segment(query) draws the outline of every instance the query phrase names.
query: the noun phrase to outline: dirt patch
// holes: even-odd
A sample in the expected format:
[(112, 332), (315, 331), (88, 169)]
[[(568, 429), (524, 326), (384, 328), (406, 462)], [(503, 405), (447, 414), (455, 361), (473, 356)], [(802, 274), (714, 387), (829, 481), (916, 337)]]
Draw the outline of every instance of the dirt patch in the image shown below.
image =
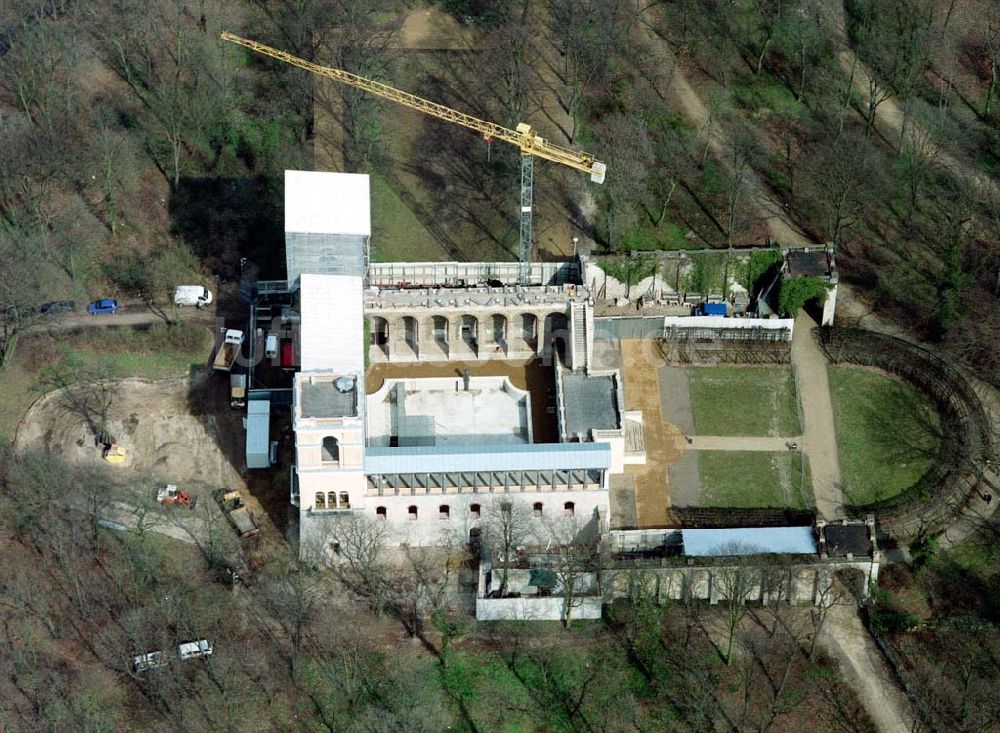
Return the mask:
[(680, 427), (665, 422), (662, 414), (658, 370), (664, 363), (656, 352), (654, 343), (649, 340), (625, 339), (621, 341), (622, 361), (622, 374), (624, 383), (626, 410), (642, 410), (646, 460), (645, 465), (626, 465), (626, 473), (634, 474), (637, 523), (638, 529), (677, 525), (670, 511), (670, 493), (667, 467), (682, 455), (684, 440)]
[(199, 377), (158, 380), (125, 379), (116, 381), (104, 429), (109, 437), (124, 447), (128, 455), (123, 465), (112, 466), (103, 460), (101, 447), (95, 445), (94, 431), (81, 409), (74, 408), (63, 391), (52, 392), (39, 399), (25, 415), (14, 442), (16, 450), (42, 449), (75, 464), (103, 465), (121, 478), (148, 484), (151, 503), (156, 482), (174, 483), (202, 502), (213, 503), (212, 492), (220, 486), (240, 490), (268, 541), (281, 541), (288, 498), (287, 468), (248, 474), (244, 471), (244, 437), (241, 412), (228, 407), (228, 381), (211, 373)]
[(465, 50), (475, 47), (477, 41), (475, 33), (470, 29), (461, 25), (453, 16), (437, 8), (430, 8), (426, 6), (419, 6), (411, 11), (404, 20), (397, 36), (399, 47), (408, 50)]

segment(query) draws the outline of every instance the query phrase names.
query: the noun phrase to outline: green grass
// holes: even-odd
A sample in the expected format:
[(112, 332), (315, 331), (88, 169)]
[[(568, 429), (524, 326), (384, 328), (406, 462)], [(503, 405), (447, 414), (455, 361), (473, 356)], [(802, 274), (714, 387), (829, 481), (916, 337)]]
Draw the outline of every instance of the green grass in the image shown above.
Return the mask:
[(628, 232), (623, 238), (618, 250), (641, 251), (648, 250), (652, 251), (667, 250), (696, 249), (699, 245), (686, 239), (686, 230), (675, 222), (667, 220), (662, 222), (658, 227), (645, 223)]
[(184, 324), (171, 328), (163, 324), (156, 324), (145, 330), (129, 329), (105, 329), (98, 331), (85, 331), (62, 340), (62, 361), (66, 364), (78, 364), (81, 368), (100, 367), (116, 377), (135, 377), (158, 379), (187, 374), (192, 368), (206, 367), (214, 342), (208, 329), (198, 324)]
[(791, 369), (777, 367), (691, 367), (686, 370), (690, 381), (691, 400), (696, 434), (727, 436), (798, 436), (801, 431), (798, 419), (796, 391)]
[(699, 451), (698, 455), (700, 479), (702, 487), (702, 506), (752, 508), (770, 507), (807, 508), (814, 504), (808, 467), (803, 471), (802, 455), (797, 452), (720, 451)]
[(847, 503), (861, 505), (895, 496), (915, 484), (936, 459), (940, 446), (940, 420), (932, 404), (911, 387), (888, 375), (856, 367), (837, 366), (830, 368), (830, 382), (842, 480)]
[(129, 328), (97, 328), (59, 334), (58, 339), (42, 334), (22, 339), (8, 368), (0, 373), (0, 391), (5, 397), (0, 403), (0, 445), (7, 445), (13, 440), (17, 425), (34, 400), (50, 387), (42, 386), (40, 379), (46, 368), (66, 367), (69, 374), (100, 368), (115, 377), (137, 377), (155, 379), (186, 375), (194, 368), (205, 368), (213, 346), (213, 336), (205, 325), (185, 324), (169, 329), (161, 323), (144, 330)]
[(410, 208), (395, 192), (382, 176), (376, 175), (371, 177), (372, 193), (372, 260), (378, 262), (436, 261), (446, 259), (444, 251), (435, 238), (424, 226)]

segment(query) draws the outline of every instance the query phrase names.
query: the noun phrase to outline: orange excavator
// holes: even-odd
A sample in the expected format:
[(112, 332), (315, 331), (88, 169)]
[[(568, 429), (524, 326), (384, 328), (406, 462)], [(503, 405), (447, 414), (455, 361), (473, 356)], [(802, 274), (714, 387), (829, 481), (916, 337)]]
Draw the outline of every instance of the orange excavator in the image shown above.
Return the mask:
[(156, 501), (163, 505), (184, 505), (193, 510), (198, 500), (192, 497), (185, 492), (181, 490), (175, 485), (166, 485), (157, 489)]

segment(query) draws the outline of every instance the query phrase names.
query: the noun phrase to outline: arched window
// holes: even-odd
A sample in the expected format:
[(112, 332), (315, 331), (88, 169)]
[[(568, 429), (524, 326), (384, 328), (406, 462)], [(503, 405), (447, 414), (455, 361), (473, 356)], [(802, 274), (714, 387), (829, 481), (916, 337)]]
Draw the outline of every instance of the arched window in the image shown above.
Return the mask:
[(337, 509), (336, 492), (330, 491), (327, 495), (327, 509)]
[(481, 515), (481, 504), (470, 504), (470, 518), (474, 520), (480, 519)]
[(314, 506), (315, 509), (326, 509), (325, 497), (323, 492), (316, 492)]
[(418, 512), (417, 507), (414, 505), (408, 506), (408, 520), (413, 521), (417, 520)]
[(543, 505), (540, 501), (533, 504), (533, 515), (536, 517), (541, 517), (543, 512)]
[(575, 506), (574, 502), (566, 502), (564, 505), (564, 516), (569, 517), (573, 517), (575, 514)]
[(387, 510), (385, 506), (380, 506), (376, 508), (376, 519), (380, 521), (385, 521), (387, 517)]
[(340, 492), (339, 497), (339, 508), (345, 509), (350, 508), (350, 503), (349, 496), (348, 492)]
[(439, 519), (444, 520), (448, 520), (450, 517), (450, 509), (449, 505), (441, 505), (439, 508)]
[(325, 463), (339, 463), (339, 442), (334, 436), (325, 436), (322, 441), (321, 460)]

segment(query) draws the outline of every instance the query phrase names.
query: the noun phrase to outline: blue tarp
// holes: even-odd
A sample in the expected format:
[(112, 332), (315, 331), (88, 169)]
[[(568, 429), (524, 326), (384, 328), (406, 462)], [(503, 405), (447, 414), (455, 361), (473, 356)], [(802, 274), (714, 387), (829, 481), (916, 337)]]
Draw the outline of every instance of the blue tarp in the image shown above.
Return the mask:
[(683, 543), (683, 554), (689, 556), (721, 557), (725, 556), (759, 554), (816, 554), (817, 548), (812, 526), (794, 527), (745, 528), (707, 529), (685, 529), (681, 531)]

